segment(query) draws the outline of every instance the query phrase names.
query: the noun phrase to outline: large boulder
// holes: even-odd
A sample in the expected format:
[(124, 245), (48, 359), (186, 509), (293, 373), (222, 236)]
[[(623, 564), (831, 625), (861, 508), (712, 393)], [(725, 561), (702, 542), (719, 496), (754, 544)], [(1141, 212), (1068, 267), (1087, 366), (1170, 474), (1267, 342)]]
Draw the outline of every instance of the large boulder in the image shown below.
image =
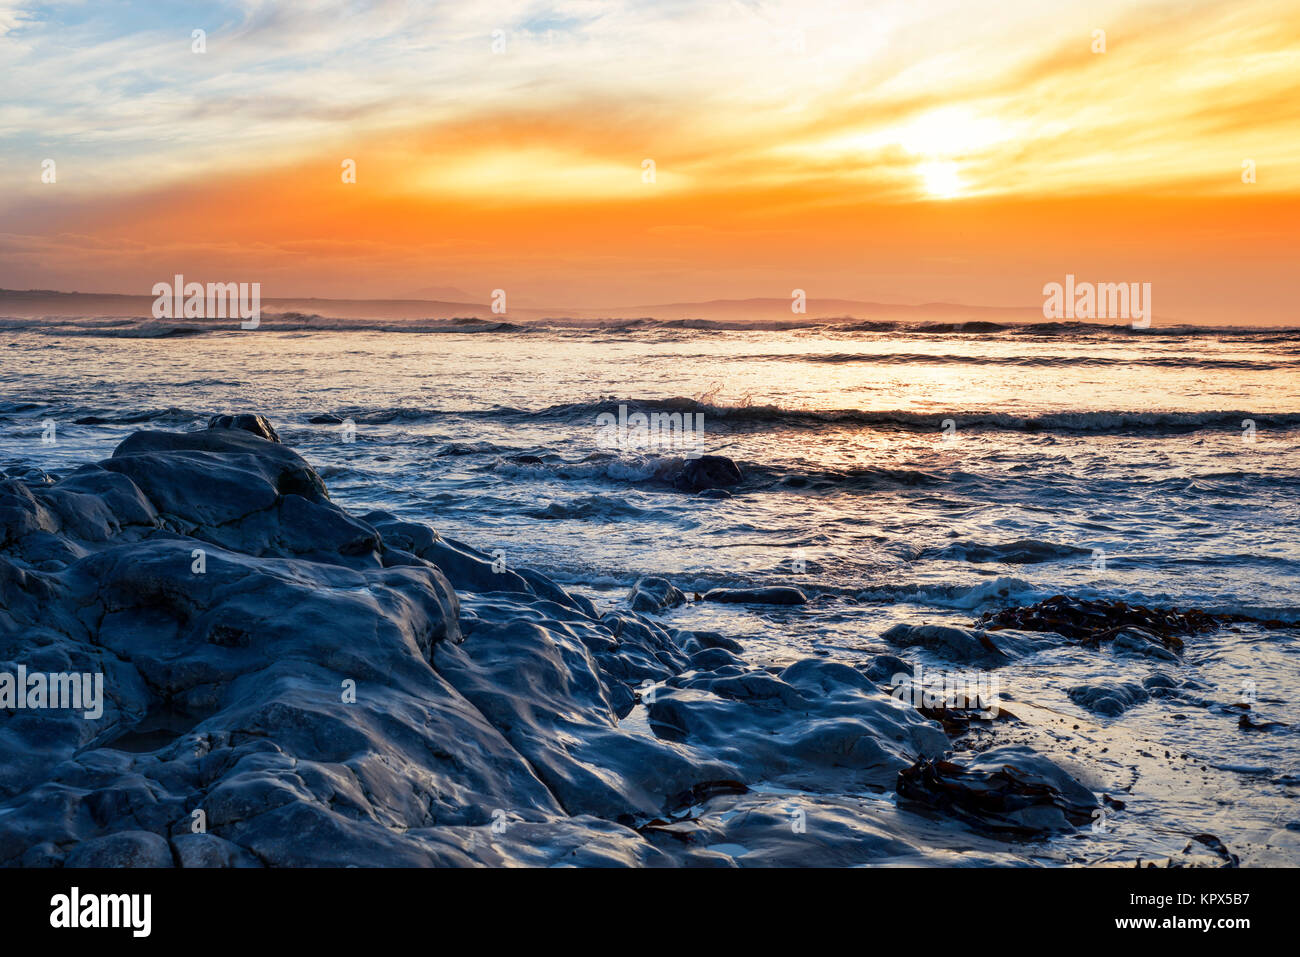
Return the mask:
[(261, 415), (255, 414), (237, 414), (235, 415), (217, 415), (210, 418), (208, 424), (208, 429), (230, 429), (243, 430), (273, 442), (281, 442), (280, 437), (267, 418)]
[(671, 479), (672, 486), (680, 491), (695, 493), (713, 489), (727, 489), (740, 484), (743, 480), (743, 473), (735, 462), (725, 456), (713, 455), (702, 455), (697, 458), (685, 460), (681, 468)]
[(633, 611), (658, 614), (668, 609), (682, 605), (687, 601), (683, 592), (665, 579), (651, 576), (639, 578), (634, 584), (627, 595), (627, 604)]

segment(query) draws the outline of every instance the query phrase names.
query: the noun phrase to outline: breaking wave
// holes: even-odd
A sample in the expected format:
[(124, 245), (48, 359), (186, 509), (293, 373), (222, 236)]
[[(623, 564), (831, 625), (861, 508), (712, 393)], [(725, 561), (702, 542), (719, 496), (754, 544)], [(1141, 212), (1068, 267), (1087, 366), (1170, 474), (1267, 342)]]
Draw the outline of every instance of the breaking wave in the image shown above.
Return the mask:
[[(946, 335), (1075, 338), (1110, 337), (1187, 338), (1192, 337), (1245, 338), (1261, 342), (1300, 340), (1300, 328), (1178, 325), (1134, 329), (1131, 325), (1057, 321), (1021, 323), (979, 320), (954, 322), (877, 320), (848, 317), (781, 319), (632, 318), (589, 319), (560, 316), (524, 321), (495, 316), (467, 316), (442, 318), (331, 317), (313, 313), (263, 310), (258, 330), (264, 333), (289, 332), (373, 332), (411, 334), (519, 334), (552, 331), (597, 335), (672, 332), (701, 334), (764, 331), (822, 330), (834, 334), (873, 333), (928, 336)], [(147, 316), (31, 316), (27, 317), (0, 317), (0, 330), (56, 336), (80, 336), (150, 339), (241, 332), (238, 319), (158, 319)], [(856, 361), (857, 356), (831, 356), (806, 361)], [(892, 361), (923, 361), (901, 355)]]
[(594, 422), (596, 416), (607, 413), (617, 415), (621, 404), (629, 413), (703, 413), (707, 429), (820, 428), (830, 425), (904, 431), (933, 431), (942, 429), (950, 419), (958, 429), (994, 431), (1183, 433), (1205, 429), (1240, 431), (1248, 418), (1259, 428), (1289, 428), (1300, 426), (1300, 413), (1258, 413), (1232, 410), (1196, 412), (1104, 411), (1055, 412), (1027, 415), (988, 411), (917, 412), (908, 410), (812, 409), (787, 409), (774, 404), (730, 405), (679, 398), (630, 400), (607, 399), (594, 402), (566, 403), (535, 410), (499, 406), (491, 409), (453, 412), (390, 409), (374, 413), (379, 421), (401, 418), (443, 417), (453, 415), (468, 418), (498, 418), (506, 420), (546, 419), (579, 423)]

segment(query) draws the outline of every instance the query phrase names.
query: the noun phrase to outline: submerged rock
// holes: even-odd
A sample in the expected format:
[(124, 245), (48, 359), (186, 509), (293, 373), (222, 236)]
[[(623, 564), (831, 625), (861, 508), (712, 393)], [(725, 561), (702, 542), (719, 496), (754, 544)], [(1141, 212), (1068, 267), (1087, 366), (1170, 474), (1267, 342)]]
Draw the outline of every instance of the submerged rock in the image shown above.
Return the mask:
[(1178, 655), (1174, 649), (1170, 647), (1165, 640), (1141, 628), (1129, 627), (1117, 632), (1110, 640), (1110, 650), (1118, 656), (1145, 658), (1170, 662), (1179, 661)]
[(1001, 746), (980, 754), (963, 765), (951, 760), (921, 760), (898, 774), (897, 789), (900, 800), (954, 815), (969, 823), (994, 832), (1011, 832), (1025, 836), (1039, 836), (1089, 823), (1100, 804), (1094, 794), (1049, 760), (1023, 746)]
[(724, 603), (793, 605), (805, 604), (808, 600), (806, 595), (799, 589), (792, 586), (769, 586), (759, 588), (737, 589), (718, 588), (712, 589), (703, 595), (703, 600)]
[(924, 625), (916, 626), (899, 623), (882, 634), (882, 640), (896, 647), (922, 647), (946, 659), (958, 662), (985, 664), (999, 664), (1005, 660), (1006, 656), (989, 637), (982, 632), (942, 625)]
[(1084, 685), (1071, 688), (1068, 692), (1070, 699), (1080, 706), (1096, 714), (1113, 717), (1121, 714), (1131, 708), (1148, 700), (1151, 696), (1142, 685), (1135, 683), (1115, 683), (1106, 685)]
[(705, 499), (720, 500), (729, 499), (733, 497), (732, 493), (723, 488), (707, 488), (696, 493), (697, 497)]
[(634, 583), (627, 597), (628, 604), (631, 609), (638, 612), (659, 613), (670, 608), (684, 604), (686, 600), (685, 594), (665, 579), (654, 577), (642, 577)]
[(725, 456), (713, 455), (703, 455), (694, 459), (686, 459), (680, 470), (671, 479), (671, 485), (680, 491), (696, 493), (709, 489), (728, 489), (743, 482), (743, 474), (735, 462)]

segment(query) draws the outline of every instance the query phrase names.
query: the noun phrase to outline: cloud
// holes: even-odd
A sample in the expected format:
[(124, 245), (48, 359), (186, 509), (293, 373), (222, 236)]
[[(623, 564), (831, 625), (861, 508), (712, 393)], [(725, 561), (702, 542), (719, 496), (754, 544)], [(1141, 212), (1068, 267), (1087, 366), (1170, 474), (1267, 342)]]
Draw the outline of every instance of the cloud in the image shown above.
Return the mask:
[[(576, 148), (529, 140), (515, 194), (531, 180), (546, 195), (617, 181), (614, 166), (664, 154), (701, 189), (740, 180), (844, 178), (845, 183), (906, 199), (910, 192), (889, 151), (914, 147), (918, 124), (943, 113), (986, 127), (995, 142), (1011, 131), (1016, 141), (977, 144), (966, 134), (953, 146), (966, 179), (979, 191), (1112, 187), (1117, 180), (1198, 182), (1226, 161), (1218, 131), (1244, 114), (1253, 118), (1235, 149), (1265, 147), (1273, 169), (1266, 188), (1300, 188), (1295, 137), (1265, 137), (1283, 130), (1294, 95), (1300, 16), (1278, 0), (1248, 0), (1229, 9), (1118, 2), (1047, 8), (1032, 0), (1005, 0), (993, 16), (966, 1), (884, 2), (856, 11), (832, 2), (687, 3), (582, 2), (425, 5), (387, 0), (298, 4), (246, 0), (189, 11), (148, 5), (0, 5), (0, 24), (22, 24), (22, 42), (0, 52), (10, 89), (35, 92), (0, 102), (1, 160), (20, 171), (52, 155), (68, 170), (67, 191), (122, 191), (165, 182), (204, 183), (227, 171), (298, 163), (330, 151), (380, 150), (400, 131), (428, 130), (431, 140), (502, 115), (549, 117), (552, 131), (577, 130), (591, 138)], [(584, 119), (591, 113), (614, 125), (611, 140), (643, 156), (618, 155)], [(472, 189), (489, 178), (449, 169), (445, 187)], [(1108, 52), (1091, 54), (1092, 29), (1108, 27)], [(426, 187), (437, 184), (425, 163), (403, 177)], [(191, 29), (207, 30), (206, 53), (191, 52)], [(5, 185), (30, 196), (37, 180), (29, 174)], [(487, 152), (487, 163), (509, 179), (502, 152)], [(499, 146), (509, 151), (514, 130), (504, 129)], [(930, 139), (946, 132), (937, 118)], [(537, 165), (540, 150), (554, 162)]]
[(0, 2), (0, 37), (4, 37), (23, 23), (25, 19), (23, 11), (24, 4), (20, 2)]

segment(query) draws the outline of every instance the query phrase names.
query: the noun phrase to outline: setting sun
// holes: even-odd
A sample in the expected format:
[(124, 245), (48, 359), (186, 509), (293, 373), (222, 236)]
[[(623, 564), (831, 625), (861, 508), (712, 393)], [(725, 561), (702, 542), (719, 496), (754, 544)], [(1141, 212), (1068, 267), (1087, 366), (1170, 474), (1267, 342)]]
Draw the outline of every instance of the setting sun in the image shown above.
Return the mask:
[(927, 194), (933, 198), (950, 199), (959, 196), (964, 188), (955, 163), (948, 161), (937, 161), (925, 164), (918, 168)]
[(911, 154), (932, 157), (967, 156), (989, 148), (1013, 135), (1001, 122), (989, 116), (979, 116), (959, 106), (933, 110), (918, 116), (899, 129), (896, 135), (897, 142)]

